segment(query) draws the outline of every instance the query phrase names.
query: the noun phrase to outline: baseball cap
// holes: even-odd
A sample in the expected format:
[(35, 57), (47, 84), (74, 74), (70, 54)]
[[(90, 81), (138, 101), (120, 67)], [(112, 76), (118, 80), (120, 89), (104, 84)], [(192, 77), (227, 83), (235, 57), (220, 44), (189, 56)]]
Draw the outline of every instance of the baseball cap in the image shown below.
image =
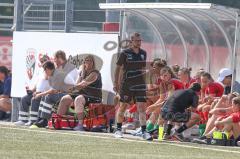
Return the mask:
[(222, 82), (226, 76), (232, 75), (233, 71), (231, 69), (227, 68), (223, 68), (219, 71), (219, 75), (217, 80), (218, 82)]

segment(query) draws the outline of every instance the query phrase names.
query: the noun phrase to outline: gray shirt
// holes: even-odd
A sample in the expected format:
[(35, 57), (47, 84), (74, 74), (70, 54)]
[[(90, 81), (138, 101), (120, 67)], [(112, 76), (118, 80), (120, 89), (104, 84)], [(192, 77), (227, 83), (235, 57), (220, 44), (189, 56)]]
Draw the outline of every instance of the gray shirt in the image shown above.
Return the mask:
[(52, 76), (50, 77), (49, 78), (49, 84), (53, 89), (61, 91), (66, 92), (72, 87), (74, 86), (72, 85), (66, 84), (64, 81), (64, 80), (69, 73), (74, 69), (75, 69), (75, 66), (73, 64), (67, 63), (66, 63), (62, 69), (55, 69)]

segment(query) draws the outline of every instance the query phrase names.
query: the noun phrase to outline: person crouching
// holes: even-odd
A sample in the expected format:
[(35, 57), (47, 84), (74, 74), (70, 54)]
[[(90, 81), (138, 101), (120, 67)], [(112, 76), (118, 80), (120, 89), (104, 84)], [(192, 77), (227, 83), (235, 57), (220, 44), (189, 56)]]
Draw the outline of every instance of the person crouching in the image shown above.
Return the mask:
[[(163, 106), (161, 110), (161, 115), (164, 120), (165, 120), (164, 133), (163, 139), (165, 139), (165, 140), (169, 139), (173, 136), (178, 139), (178, 140), (183, 141), (184, 139), (181, 134), (182, 132), (196, 124), (199, 120), (200, 118), (198, 114), (194, 113), (194, 111), (198, 105), (198, 102), (199, 98), (197, 94), (201, 89), (201, 87), (199, 83), (193, 83), (189, 89), (183, 90), (178, 90), (173, 93), (166, 101)], [(173, 130), (171, 134), (171, 132), (173, 125), (174, 121), (176, 123), (183, 123), (183, 125), (178, 128)]]

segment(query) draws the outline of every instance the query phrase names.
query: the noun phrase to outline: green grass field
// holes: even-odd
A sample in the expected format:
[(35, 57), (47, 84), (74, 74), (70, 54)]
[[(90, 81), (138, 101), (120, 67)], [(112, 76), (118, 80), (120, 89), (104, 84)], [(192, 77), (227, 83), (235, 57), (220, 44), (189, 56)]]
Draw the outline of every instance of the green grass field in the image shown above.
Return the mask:
[(110, 158), (125, 158), (148, 159), (156, 158), (167, 159), (174, 159), (178, 158), (187, 159), (205, 159), (209, 158), (216, 159), (239, 159), (240, 155), (240, 148), (236, 147), (226, 147), (202, 145), (186, 143), (155, 142), (149, 142), (133, 138), (129, 139), (116, 139), (112, 137), (112, 134), (80, 133), (69, 131), (57, 131), (42, 129), (35, 130), (3, 124), (0, 124), (0, 159), (69, 159), (76, 158), (74, 159), (95, 158), (101, 159)]

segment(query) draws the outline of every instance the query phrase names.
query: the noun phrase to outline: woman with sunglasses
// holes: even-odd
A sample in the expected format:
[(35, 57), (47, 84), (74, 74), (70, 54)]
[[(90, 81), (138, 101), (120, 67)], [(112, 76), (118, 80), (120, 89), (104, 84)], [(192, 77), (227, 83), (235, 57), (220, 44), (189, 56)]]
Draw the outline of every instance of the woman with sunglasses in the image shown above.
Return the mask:
[(71, 105), (73, 102), (74, 104), (76, 114), (77, 112), (77, 117), (79, 121), (78, 125), (73, 129), (76, 131), (83, 131), (84, 106), (86, 106), (90, 103), (100, 103), (102, 100), (102, 81), (100, 72), (96, 69), (95, 61), (93, 55), (89, 55), (84, 58), (84, 62), (82, 66), (81, 65), (82, 69), (80, 72), (79, 77), (77, 83), (77, 85), (73, 87), (70, 91), (74, 91), (76, 93), (69, 94), (64, 96), (61, 100), (58, 108), (58, 112), (56, 112), (60, 115), (63, 115), (67, 113), (68, 109)]

